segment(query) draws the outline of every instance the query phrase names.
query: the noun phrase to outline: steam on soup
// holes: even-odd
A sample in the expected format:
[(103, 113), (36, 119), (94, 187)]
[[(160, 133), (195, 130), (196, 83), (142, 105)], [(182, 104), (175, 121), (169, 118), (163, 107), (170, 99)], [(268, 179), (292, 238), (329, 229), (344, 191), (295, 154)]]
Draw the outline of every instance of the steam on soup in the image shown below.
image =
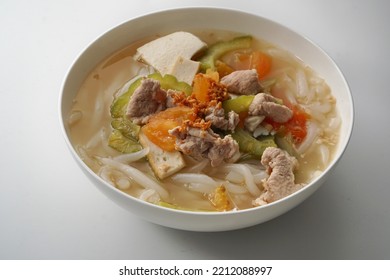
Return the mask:
[(86, 164), (103, 179), (122, 191), (145, 201), (163, 206), (185, 210), (206, 211), (229, 211), (261, 206), (278, 200), (302, 188), (321, 173), (331, 161), (339, 135), (340, 120), (330, 88), (312, 69), (290, 53), (260, 39), (247, 35), (221, 31), (202, 32), (178, 32), (137, 42), (113, 54), (97, 66), (87, 78), (78, 92), (68, 119), (68, 124), (73, 145)]

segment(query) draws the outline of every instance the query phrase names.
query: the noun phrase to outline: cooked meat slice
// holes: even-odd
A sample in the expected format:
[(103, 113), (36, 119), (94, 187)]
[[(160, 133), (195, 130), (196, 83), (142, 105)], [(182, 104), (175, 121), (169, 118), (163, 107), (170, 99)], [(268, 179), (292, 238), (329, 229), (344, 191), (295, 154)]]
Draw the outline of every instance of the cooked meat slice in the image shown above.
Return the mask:
[(261, 159), (261, 163), (266, 167), (269, 174), (269, 176), (264, 183), (265, 192), (258, 198), (254, 202), (255, 205), (261, 205), (272, 202), (276, 201), (291, 194), (300, 189), (303, 186), (299, 184), (295, 184), (294, 179), (295, 181), (294, 171), (298, 166), (298, 162), (296, 158), (291, 156), (285, 151), (279, 148), (271, 147), (267, 147), (264, 152)]
[(228, 122), (227, 126), (227, 130), (234, 131), (239, 122), (240, 121), (239, 116), (236, 112), (232, 111), (231, 110), (228, 114), (227, 118)]
[(221, 108), (210, 106), (212, 107), (208, 107), (205, 111), (205, 121), (210, 121), (212, 125), (213, 126), (220, 129), (225, 130), (234, 131), (234, 130), (237, 125), (239, 121), (239, 115), (233, 111), (230, 111), (227, 116), (226, 118), (225, 116), (225, 112), (223, 108)]
[(176, 137), (176, 149), (199, 160), (203, 158), (207, 158), (210, 160), (213, 167), (217, 166), (222, 163), (225, 159), (228, 160), (232, 158), (238, 151), (238, 143), (229, 135), (222, 138), (210, 129), (205, 130), (188, 126), (183, 127), (176, 127), (168, 132)]
[(238, 146), (237, 142), (233, 139), (231, 135), (227, 135), (223, 138), (219, 138), (221, 137), (216, 138), (213, 144), (208, 153), (208, 157), (210, 160), (213, 167), (220, 165), (225, 159), (231, 159), (238, 151)]
[(158, 81), (151, 79), (144, 79), (141, 84), (134, 92), (129, 102), (126, 112), (127, 117), (133, 120), (134, 123), (139, 124), (145, 124), (151, 115), (165, 109), (166, 105), (166, 94), (165, 90), (161, 89), (160, 84)]
[(241, 70), (235, 71), (221, 79), (221, 83), (227, 87), (228, 92), (238, 94), (244, 95), (250, 94), (254, 94), (258, 93), (262, 91), (262, 87), (258, 79), (258, 75), (255, 69), (249, 70)]
[(248, 114), (251, 116), (264, 116), (269, 117), (276, 122), (283, 123), (288, 121), (292, 117), (293, 113), (291, 109), (284, 105), (277, 103), (278, 99), (269, 94), (263, 93), (258, 93), (254, 98), (252, 102), (249, 107)]

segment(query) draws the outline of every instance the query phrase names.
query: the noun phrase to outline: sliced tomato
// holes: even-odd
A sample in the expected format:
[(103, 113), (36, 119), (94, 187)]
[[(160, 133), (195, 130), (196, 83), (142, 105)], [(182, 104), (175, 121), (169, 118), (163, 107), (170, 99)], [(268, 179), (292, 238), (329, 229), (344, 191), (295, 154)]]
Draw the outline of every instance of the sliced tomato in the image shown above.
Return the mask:
[(143, 133), (147, 136), (149, 140), (158, 146), (162, 149), (166, 151), (174, 151), (176, 138), (169, 134), (169, 130), (181, 125), (183, 121), (189, 119), (192, 114), (192, 109), (188, 107), (184, 106), (179, 106), (177, 107), (169, 108), (156, 114), (149, 119), (148, 123), (141, 128)]

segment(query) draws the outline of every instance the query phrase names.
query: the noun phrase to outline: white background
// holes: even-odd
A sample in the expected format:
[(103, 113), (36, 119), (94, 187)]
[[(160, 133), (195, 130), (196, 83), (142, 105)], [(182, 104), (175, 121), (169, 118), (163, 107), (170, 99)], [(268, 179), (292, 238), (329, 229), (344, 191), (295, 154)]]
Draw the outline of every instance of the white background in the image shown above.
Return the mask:
[[(388, 181), (390, 171), (389, 78), (390, 60), (389, 5), (387, 1), (344, 1), (334, 0), (312, 1), (254, 1), (169, 0), (117, 1), (80, 0), (64, 1), (28, 1), (0, 0), (0, 204), (0, 259), (390, 259), (390, 185)], [(218, 6), (238, 9), (258, 14), (287, 26), (309, 38), (322, 47), (336, 62), (344, 73), (353, 93), (356, 112), (353, 136), (346, 152), (330, 179), (309, 199), (285, 215), (261, 225), (237, 231), (214, 233), (199, 233), (174, 230), (149, 223), (124, 210), (103, 196), (84, 175), (71, 156), (61, 133), (58, 114), (58, 100), (63, 80), (72, 62), (85, 47), (105, 31), (133, 17), (152, 11), (182, 6)]]

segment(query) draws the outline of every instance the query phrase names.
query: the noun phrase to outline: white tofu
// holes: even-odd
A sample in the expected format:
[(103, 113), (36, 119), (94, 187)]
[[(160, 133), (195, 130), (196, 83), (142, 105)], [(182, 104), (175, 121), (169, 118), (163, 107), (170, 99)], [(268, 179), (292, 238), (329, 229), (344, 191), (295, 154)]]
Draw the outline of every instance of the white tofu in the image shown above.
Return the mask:
[(198, 62), (179, 56), (174, 63), (168, 73), (176, 77), (178, 81), (182, 81), (185, 82), (190, 85), (192, 84), (194, 77), (198, 71), (200, 66), (200, 62)]
[(153, 67), (163, 75), (170, 74), (169, 72), (172, 68), (178, 57), (182, 57), (189, 60), (198, 52), (208, 45), (202, 41), (197, 37), (188, 32), (178, 31), (154, 40), (142, 46), (137, 49), (136, 59), (140, 59)]
[(149, 147), (150, 150), (147, 156), (150, 165), (155, 173), (159, 179), (163, 179), (181, 170), (185, 166), (185, 162), (181, 153), (177, 151), (169, 152), (165, 151), (156, 145), (152, 142), (141, 132), (139, 135), (139, 140), (141, 144), (144, 148)]

